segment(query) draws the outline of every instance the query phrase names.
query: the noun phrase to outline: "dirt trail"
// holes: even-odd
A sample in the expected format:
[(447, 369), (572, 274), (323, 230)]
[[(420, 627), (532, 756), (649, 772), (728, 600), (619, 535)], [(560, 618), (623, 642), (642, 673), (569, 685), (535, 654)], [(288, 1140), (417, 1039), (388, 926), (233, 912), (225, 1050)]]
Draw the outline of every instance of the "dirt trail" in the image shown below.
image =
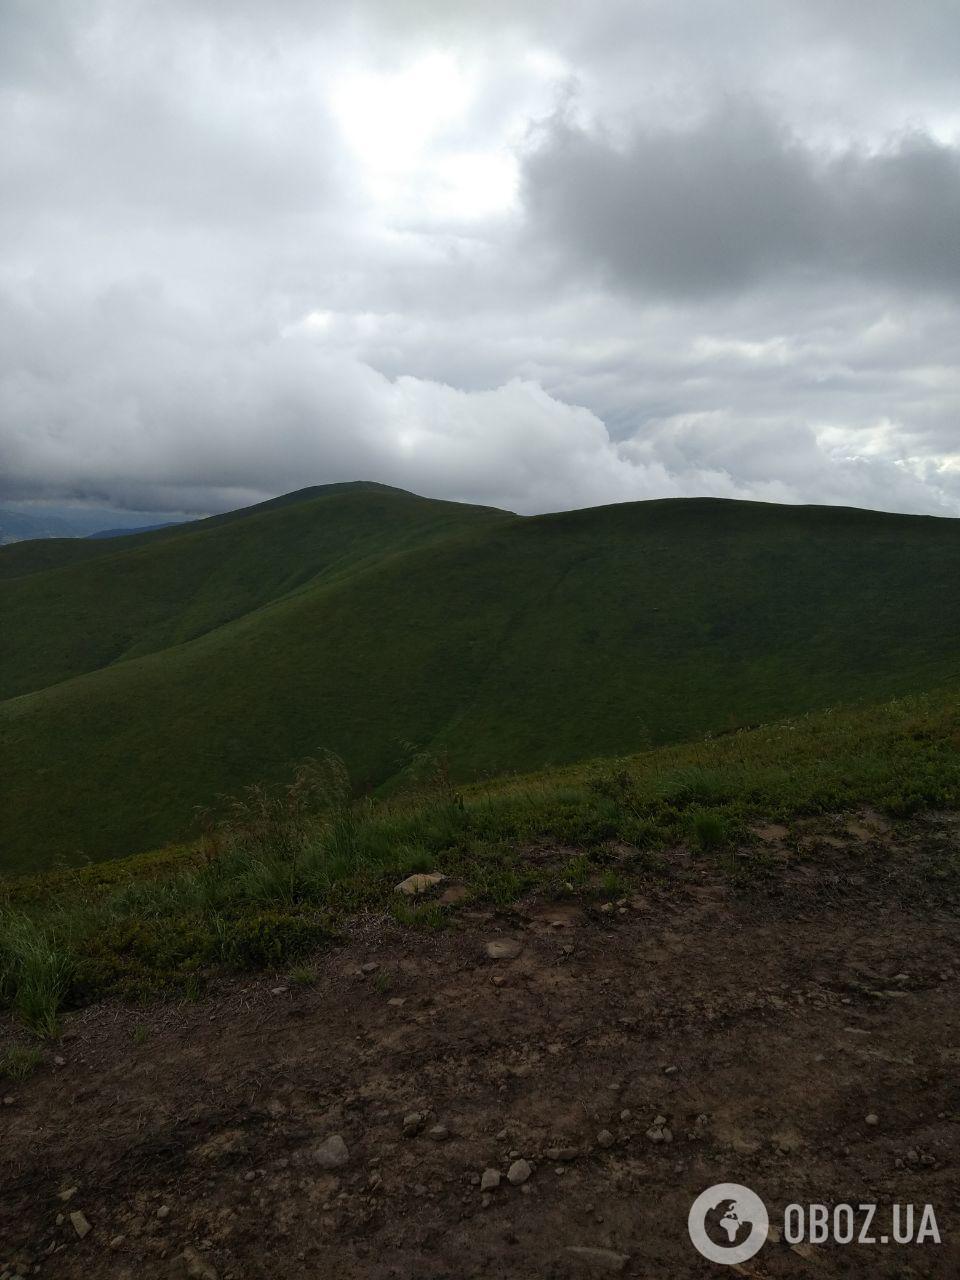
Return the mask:
[[(361, 1280), (622, 1275), (650, 1280), (723, 1275), (947, 1278), (960, 1275), (960, 938), (955, 915), (935, 904), (904, 906), (885, 888), (798, 866), (791, 894), (745, 898), (705, 871), (676, 888), (611, 907), (532, 900), (500, 913), (462, 910), (456, 928), (425, 936), (372, 919), (359, 922), (347, 946), (315, 958), (313, 986), (292, 985), (284, 975), (224, 986), (200, 1003), (139, 1009), (105, 1005), (72, 1015), (44, 1065), (0, 1112), (0, 1265), (59, 1279), (186, 1277), (246, 1280), (301, 1276)], [(933, 1205), (943, 1244), (804, 1247), (771, 1240), (738, 1270), (709, 1264), (693, 1250), (685, 1222), (694, 1196), (719, 1182), (741, 1182), (763, 1197), (777, 1226), (787, 1203), (877, 1203), (878, 1235), (894, 1202)], [(490, 959), (486, 944), (508, 938), (521, 944), (514, 959)], [(522, 1158), (533, 1172), (518, 1186), (504, 1176)], [(503, 1174), (494, 1190), (477, 1185), (487, 1168)], [(81, 1212), (91, 1228), (81, 1240), (68, 1215)]]

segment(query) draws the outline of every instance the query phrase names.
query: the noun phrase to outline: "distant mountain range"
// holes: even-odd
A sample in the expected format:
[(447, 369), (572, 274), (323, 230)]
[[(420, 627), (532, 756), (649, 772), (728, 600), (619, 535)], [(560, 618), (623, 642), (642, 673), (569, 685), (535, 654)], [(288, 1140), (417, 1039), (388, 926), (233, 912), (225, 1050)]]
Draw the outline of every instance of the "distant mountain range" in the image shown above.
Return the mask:
[(74, 512), (64, 513), (63, 508), (51, 513), (27, 513), (7, 508), (0, 508), (0, 546), (24, 541), (57, 538), (111, 537), (165, 527), (172, 522), (143, 524), (138, 519), (128, 527), (107, 527), (109, 522), (116, 519), (117, 512), (94, 509), (78, 509)]
[(0, 866), (24, 869), (66, 859), (112, 856), (156, 846), (190, 831), (196, 807), (254, 780), (286, 777), (292, 762), (327, 746), (343, 756), (360, 787), (390, 786), (411, 742), (448, 756), (454, 776), (462, 779), (628, 752), (847, 702), (878, 700), (932, 687), (960, 674), (960, 521), (842, 509), (700, 499), (641, 502), (522, 519), (505, 511), (429, 500), (373, 483), (312, 488), (223, 516), (111, 539), (22, 542), (0, 550), (0, 774), (4, 789)]

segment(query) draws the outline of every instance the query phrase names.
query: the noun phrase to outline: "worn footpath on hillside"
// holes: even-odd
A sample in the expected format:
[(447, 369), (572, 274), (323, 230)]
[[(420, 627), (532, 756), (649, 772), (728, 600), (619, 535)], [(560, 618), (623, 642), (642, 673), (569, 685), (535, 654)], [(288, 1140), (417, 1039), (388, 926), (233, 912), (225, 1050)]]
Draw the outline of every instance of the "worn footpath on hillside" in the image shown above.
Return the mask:
[[(866, 852), (892, 840), (867, 818), (819, 830), (819, 862), (797, 861), (797, 833), (769, 827), (760, 834), (784, 867), (775, 892), (735, 890), (717, 869), (693, 870), (678, 887), (639, 891), (617, 903), (529, 899), (499, 913), (462, 906), (452, 929), (422, 934), (371, 916), (357, 922), (344, 944), (313, 958), (309, 971), (224, 983), (198, 1003), (95, 1007), (72, 1014), (33, 1078), (10, 1085), (0, 1113), (0, 1272), (89, 1280), (170, 1277), (233, 1280), (302, 1276), (357, 1280), (621, 1275), (653, 1280), (719, 1275), (949, 1278), (960, 1274), (960, 935), (949, 903), (900, 892), (898, 877), (864, 871)], [(933, 1206), (942, 1243), (793, 1245), (779, 1236), (786, 1204), (878, 1204), (873, 1235), (889, 1230), (892, 1202)], [(722, 1181), (745, 1184), (764, 1198), (774, 1229), (760, 1252), (737, 1268), (717, 1268), (693, 1251), (686, 1218), (695, 1195)], [(931, 842), (955, 849), (959, 829), (951, 815), (939, 815), (885, 856), (905, 864)]]

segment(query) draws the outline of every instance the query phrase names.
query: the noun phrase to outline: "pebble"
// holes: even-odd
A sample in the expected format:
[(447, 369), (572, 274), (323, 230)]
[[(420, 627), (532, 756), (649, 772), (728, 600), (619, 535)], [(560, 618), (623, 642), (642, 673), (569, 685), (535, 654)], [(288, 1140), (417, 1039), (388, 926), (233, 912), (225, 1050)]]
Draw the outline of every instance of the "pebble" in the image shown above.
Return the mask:
[(5, 1095), (3, 1098), (3, 1106), (11, 1106), (15, 1104), (16, 1098), (12, 1095)]
[(418, 1111), (414, 1111), (404, 1116), (402, 1128), (404, 1136), (409, 1137), (415, 1136), (420, 1130), (426, 1118), (426, 1113)]
[(600, 1146), (604, 1148), (609, 1148), (613, 1146), (615, 1142), (615, 1138), (612, 1132), (607, 1129), (602, 1129), (597, 1135), (597, 1141)]
[(109, 1243), (109, 1247), (113, 1250), (120, 1248), (124, 1244), (125, 1238), (123, 1235), (117, 1235), (112, 1238)]
[(501, 1179), (501, 1174), (499, 1170), (492, 1168), (488, 1168), (483, 1172), (480, 1182), (480, 1188), (483, 1193), (499, 1187)]
[(420, 894), (425, 892), (446, 878), (440, 873), (435, 872), (431, 873), (417, 873), (406, 878), (395, 887), (395, 891), (408, 896)]
[(544, 1153), (549, 1160), (556, 1161), (570, 1162), (576, 1159), (578, 1154), (577, 1148), (573, 1147), (554, 1147), (547, 1149)]
[(486, 953), (491, 959), (500, 960), (508, 960), (516, 958), (522, 950), (522, 944), (517, 940), (506, 938), (490, 940), (486, 945)]
[(633, 1112), (628, 1109), (621, 1110), (620, 1117), (621, 1121), (627, 1122), (632, 1119)]
[(182, 1252), (177, 1260), (181, 1268), (181, 1274), (185, 1276), (190, 1280), (218, 1280), (218, 1275), (214, 1268), (202, 1258), (196, 1249), (188, 1246)]
[(66, 1059), (60, 1055), (56, 1055), (53, 1059), (53, 1065), (58, 1068), (62, 1067), (66, 1065)]
[(527, 1181), (530, 1177), (532, 1173), (532, 1169), (527, 1160), (521, 1158), (512, 1163), (507, 1173), (507, 1179), (513, 1185), (519, 1186)]
[(58, 1193), (58, 1199), (65, 1203), (69, 1201), (76, 1194), (78, 1189), (77, 1186), (71, 1186)]
[(400, 1008), (406, 1003), (406, 997), (390, 997), (387, 1002), (389, 1006)]
[(377, 971), (380, 967), (379, 963), (374, 961), (368, 961), (361, 965), (361, 973), (368, 975)]
[(279, 996), (287, 993), (289, 988), (285, 986), (279, 986), (271, 989), (271, 994), (275, 996)]
[(448, 1127), (442, 1124), (437, 1124), (428, 1130), (428, 1136), (435, 1141), (444, 1141), (451, 1135)]
[(870, 1126), (877, 1126), (879, 1123), (879, 1119), (878, 1115), (874, 1113), (870, 1113), (865, 1118), (865, 1123)]
[(679, 1070), (678, 1066), (672, 1065), (664, 1068), (664, 1075), (671, 1076), (677, 1074)]
[(70, 1220), (78, 1237), (82, 1239), (91, 1231), (91, 1225), (83, 1212), (78, 1210), (70, 1213)]
[(314, 1152), (314, 1160), (321, 1168), (330, 1169), (340, 1168), (349, 1162), (348, 1149), (342, 1136), (338, 1134), (333, 1134), (324, 1141)]
[(161, 1205), (156, 1212), (157, 1219), (164, 1220), (169, 1216), (170, 1210), (167, 1205)]

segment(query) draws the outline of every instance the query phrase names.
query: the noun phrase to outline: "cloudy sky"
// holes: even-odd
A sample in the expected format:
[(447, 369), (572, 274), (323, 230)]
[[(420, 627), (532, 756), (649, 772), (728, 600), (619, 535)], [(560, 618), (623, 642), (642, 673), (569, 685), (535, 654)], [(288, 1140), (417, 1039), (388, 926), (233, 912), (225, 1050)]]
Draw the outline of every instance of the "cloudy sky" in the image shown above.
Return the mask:
[(0, 0), (0, 502), (76, 501), (159, 512), (220, 510), (311, 484), (357, 478), (530, 512), (642, 498), (704, 494), (960, 515), (960, 5), (942, 0), (402, 0)]

